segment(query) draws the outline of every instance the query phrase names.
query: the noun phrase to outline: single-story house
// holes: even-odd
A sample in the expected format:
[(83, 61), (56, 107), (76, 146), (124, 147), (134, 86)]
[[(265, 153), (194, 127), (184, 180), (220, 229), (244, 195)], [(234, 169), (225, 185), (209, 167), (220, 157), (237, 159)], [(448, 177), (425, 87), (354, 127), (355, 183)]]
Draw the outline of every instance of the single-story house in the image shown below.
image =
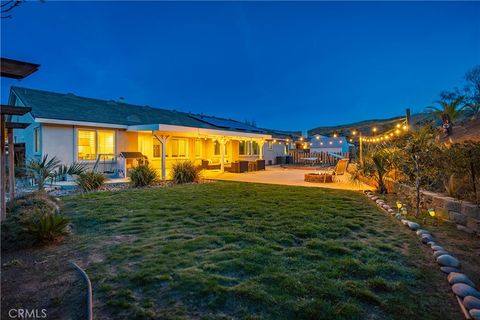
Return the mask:
[(143, 157), (156, 169), (161, 172), (162, 178), (166, 177), (173, 163), (188, 160), (208, 168), (215, 168), (223, 171), (233, 163), (243, 160), (252, 162), (267, 157), (271, 160), (288, 152), (288, 141), (285, 134), (278, 142), (274, 137), (279, 134), (234, 120), (137, 105), (111, 100), (104, 100), (82, 97), (69, 93), (65, 94), (13, 86), (10, 91), (9, 103), (13, 105), (31, 107), (31, 113), (16, 117), (11, 121), (31, 123), (27, 129), (15, 133), (15, 142), (25, 144), (26, 159), (45, 156), (56, 157), (63, 163), (67, 164), (77, 161), (86, 163), (101, 170), (124, 176), (130, 167), (136, 163), (131, 159)]
[(342, 136), (336, 137), (329, 137), (321, 135), (317, 135), (310, 137), (310, 145), (309, 147), (311, 152), (340, 153), (345, 153), (349, 152), (349, 147), (351, 146), (348, 142), (346, 138)]

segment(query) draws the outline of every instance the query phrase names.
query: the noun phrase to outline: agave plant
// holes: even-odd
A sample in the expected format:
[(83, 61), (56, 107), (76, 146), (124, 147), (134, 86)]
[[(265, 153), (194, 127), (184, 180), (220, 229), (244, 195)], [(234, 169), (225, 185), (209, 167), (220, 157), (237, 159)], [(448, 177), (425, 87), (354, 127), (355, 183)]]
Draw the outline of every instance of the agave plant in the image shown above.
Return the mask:
[(51, 213), (43, 212), (40, 210), (36, 210), (34, 214), (28, 219), (23, 222), (24, 229), (39, 242), (42, 243), (53, 242), (58, 240), (68, 233), (67, 227), (69, 223), (69, 219), (62, 215), (58, 213), (52, 212)]
[(462, 114), (465, 107), (464, 103), (465, 97), (463, 96), (459, 96), (450, 100), (446, 99), (440, 100), (436, 102), (439, 106), (438, 107), (434, 106), (428, 106), (427, 109), (430, 113), (442, 119), (442, 114), (447, 114), (452, 122), (458, 119)]
[(55, 177), (56, 169), (60, 166), (60, 161), (55, 157), (48, 159), (48, 155), (45, 155), (41, 160), (33, 159), (29, 160), (26, 166), (26, 170), (27, 174), (33, 178), (37, 184), (38, 190), (44, 190), (45, 182), (49, 178), (51, 179)]

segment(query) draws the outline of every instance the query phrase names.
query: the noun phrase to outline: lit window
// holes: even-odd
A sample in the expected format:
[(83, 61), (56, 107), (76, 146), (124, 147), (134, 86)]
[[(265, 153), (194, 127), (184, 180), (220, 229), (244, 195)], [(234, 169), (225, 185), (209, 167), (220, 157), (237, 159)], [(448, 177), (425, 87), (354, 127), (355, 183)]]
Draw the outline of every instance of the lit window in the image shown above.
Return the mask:
[(242, 155), (246, 155), (246, 142), (244, 141), (240, 141), (239, 146), (239, 154)]
[(99, 130), (97, 131), (98, 141), (98, 154), (112, 156), (112, 160), (115, 153), (115, 132), (112, 130)]
[(259, 153), (259, 146), (257, 142), (247, 141), (241, 141), (239, 147), (239, 154), (242, 155), (258, 155)]
[(185, 139), (172, 139), (170, 143), (171, 151), (171, 156), (174, 157), (186, 157), (187, 155), (187, 140)]
[(115, 152), (115, 130), (78, 130), (78, 160), (96, 160), (97, 155), (102, 155), (106, 156), (105, 159), (113, 159)]
[[(214, 143), (214, 155), (221, 155), (220, 150), (221, 150), (220, 147), (221, 146), (220, 142), (216, 141)], [(227, 144), (225, 144), (225, 155), (227, 155), (228, 151)]]
[(153, 138), (153, 156), (154, 158), (158, 158), (161, 157), (161, 145), (160, 140), (159, 142), (157, 138)]
[(36, 153), (40, 152), (40, 128), (38, 127), (34, 129), (34, 150)]
[(78, 160), (95, 160), (96, 156), (96, 131), (92, 130), (78, 130)]
[(195, 140), (195, 155), (198, 159), (199, 158), (201, 157), (202, 149), (202, 141), (200, 139), (196, 139), (198, 140)]

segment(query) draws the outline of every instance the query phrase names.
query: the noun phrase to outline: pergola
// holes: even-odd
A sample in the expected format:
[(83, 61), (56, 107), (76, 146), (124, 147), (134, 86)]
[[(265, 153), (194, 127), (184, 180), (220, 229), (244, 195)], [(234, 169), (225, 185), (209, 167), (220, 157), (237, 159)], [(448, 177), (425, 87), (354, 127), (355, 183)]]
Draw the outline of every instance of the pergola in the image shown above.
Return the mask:
[[(14, 137), (13, 133), (14, 129), (24, 129), (29, 125), (28, 123), (10, 122), (12, 116), (21, 116), (31, 111), (32, 108), (7, 105), (0, 105), (0, 206), (1, 220), (6, 219), (6, 168), (7, 164), (6, 157), (6, 139), (8, 140), (7, 144), (9, 149), (8, 156), (9, 176), (8, 178), (10, 199), (14, 199), (15, 195), (14, 150)], [(2, 77), (17, 79), (22, 79), (28, 76), (38, 70), (40, 65), (6, 58), (0, 58), (0, 72)]]

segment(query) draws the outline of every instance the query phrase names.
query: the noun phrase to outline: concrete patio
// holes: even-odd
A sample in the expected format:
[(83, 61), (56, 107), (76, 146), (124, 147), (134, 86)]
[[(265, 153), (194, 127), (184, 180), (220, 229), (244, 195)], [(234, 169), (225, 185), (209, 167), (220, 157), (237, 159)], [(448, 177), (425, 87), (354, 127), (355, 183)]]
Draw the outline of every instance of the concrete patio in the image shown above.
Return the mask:
[(211, 170), (203, 172), (203, 176), (207, 179), (256, 183), (272, 184), (309, 187), (315, 187), (357, 191), (362, 190), (372, 190), (373, 188), (363, 183), (357, 184), (352, 184), (350, 181), (350, 175), (347, 173), (336, 178), (335, 182), (331, 183), (313, 183), (304, 181), (304, 177), (305, 173), (311, 173), (318, 172), (318, 169), (314, 168), (296, 169), (288, 169), (277, 166), (268, 166), (265, 171), (259, 171), (237, 174), (239, 173), (220, 172), (220, 170)]

